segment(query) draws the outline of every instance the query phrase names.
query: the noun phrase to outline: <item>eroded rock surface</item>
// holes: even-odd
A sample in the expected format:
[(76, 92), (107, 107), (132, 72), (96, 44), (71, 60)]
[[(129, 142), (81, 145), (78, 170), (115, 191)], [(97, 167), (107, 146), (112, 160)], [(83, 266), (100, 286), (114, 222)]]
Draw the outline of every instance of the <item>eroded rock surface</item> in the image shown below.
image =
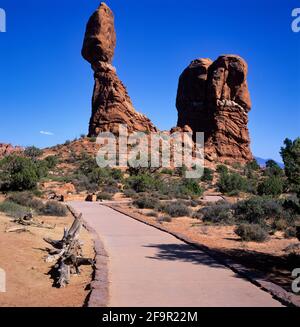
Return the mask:
[(209, 59), (198, 59), (192, 62), (184, 71), (180, 77), (177, 96), (178, 122), (178, 127), (190, 126), (194, 133), (199, 132), (205, 132), (205, 149), (206, 159), (211, 161), (232, 162), (239, 162), (243, 163), (252, 160), (253, 157), (250, 148), (250, 140), (248, 128), (248, 114), (251, 109), (251, 102), (247, 82), (247, 78), (248, 68), (246, 63), (241, 57), (234, 55), (222, 55), (214, 63)]
[(155, 132), (156, 128), (146, 116), (135, 111), (131, 100), (124, 85), (117, 76), (116, 71), (112, 64), (116, 42), (116, 36), (114, 24), (114, 16), (112, 11), (104, 2), (100, 6), (91, 17), (87, 25), (82, 51), (82, 55), (91, 65), (94, 72), (95, 84), (92, 102), (92, 114), (89, 127), (89, 136), (96, 136), (101, 132), (109, 132), (118, 133), (119, 125), (123, 124), (127, 125), (128, 131), (131, 132), (138, 131)]

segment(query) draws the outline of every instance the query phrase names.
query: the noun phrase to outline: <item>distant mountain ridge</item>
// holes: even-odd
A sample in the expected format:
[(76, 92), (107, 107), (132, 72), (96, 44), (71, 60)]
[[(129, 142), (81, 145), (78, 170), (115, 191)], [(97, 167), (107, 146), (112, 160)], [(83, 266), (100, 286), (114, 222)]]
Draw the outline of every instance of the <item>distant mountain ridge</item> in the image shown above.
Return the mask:
[[(259, 157), (255, 157), (255, 158), (257, 162), (261, 167), (265, 167), (266, 166), (266, 162), (269, 160), (274, 160), (272, 159), (264, 159)], [(279, 162), (275, 161), (282, 169), (284, 168), (284, 164)]]

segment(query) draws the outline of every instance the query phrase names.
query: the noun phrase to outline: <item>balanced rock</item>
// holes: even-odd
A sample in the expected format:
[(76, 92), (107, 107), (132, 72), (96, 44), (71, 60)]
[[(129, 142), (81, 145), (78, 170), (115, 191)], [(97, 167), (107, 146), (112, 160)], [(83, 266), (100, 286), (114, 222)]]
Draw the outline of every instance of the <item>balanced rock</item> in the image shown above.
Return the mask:
[(116, 42), (116, 36), (114, 24), (114, 16), (112, 11), (104, 2), (100, 6), (91, 17), (87, 25), (82, 51), (82, 55), (91, 65), (94, 72), (95, 83), (92, 101), (92, 114), (89, 127), (89, 136), (98, 136), (100, 132), (107, 132), (118, 133), (120, 124), (127, 125), (128, 131), (131, 132), (139, 131), (146, 132), (157, 132), (156, 128), (147, 117), (135, 111), (133, 105), (125, 87), (116, 74), (116, 70), (111, 64), (113, 59)]
[(192, 129), (194, 133), (201, 132), (205, 132), (205, 151), (206, 159), (211, 161), (228, 162), (237, 162), (244, 163), (253, 159), (250, 147), (250, 141), (249, 132), (247, 127), (248, 121), (248, 113), (251, 109), (251, 104), (247, 81), (248, 68), (246, 63), (241, 57), (234, 55), (225, 55), (219, 57), (214, 63), (209, 59), (198, 59), (192, 62), (184, 71), (180, 77), (179, 82), (176, 105), (178, 110), (178, 126), (183, 127), (188, 124)]

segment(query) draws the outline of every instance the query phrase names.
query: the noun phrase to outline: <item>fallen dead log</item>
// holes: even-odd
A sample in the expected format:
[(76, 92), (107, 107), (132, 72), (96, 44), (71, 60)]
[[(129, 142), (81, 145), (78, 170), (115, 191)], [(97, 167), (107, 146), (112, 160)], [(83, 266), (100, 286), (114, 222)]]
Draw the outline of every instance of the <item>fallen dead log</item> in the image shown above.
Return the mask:
[(49, 229), (53, 229), (56, 227), (51, 225), (50, 225), (43, 223), (45, 222), (40, 222), (35, 220), (32, 213), (28, 214), (27, 214), (22, 217), (13, 220), (13, 222), (24, 226), (42, 228)]
[(53, 277), (55, 281), (55, 285), (60, 288), (65, 287), (70, 283), (70, 278), (72, 274), (80, 274), (80, 269), (78, 268), (82, 265), (94, 265), (94, 260), (89, 258), (83, 258), (82, 243), (79, 239), (81, 229), (83, 224), (82, 215), (75, 215), (75, 219), (72, 225), (68, 231), (65, 227), (63, 237), (61, 240), (53, 240), (48, 238), (44, 238), (44, 241), (51, 245), (54, 249), (48, 251), (49, 255), (45, 259), (46, 262), (51, 263), (56, 262), (52, 269), (51, 269)]
[(18, 233), (26, 232), (30, 232), (29, 231), (27, 228), (23, 227), (12, 227), (7, 229), (4, 231), (7, 233), (17, 232)]

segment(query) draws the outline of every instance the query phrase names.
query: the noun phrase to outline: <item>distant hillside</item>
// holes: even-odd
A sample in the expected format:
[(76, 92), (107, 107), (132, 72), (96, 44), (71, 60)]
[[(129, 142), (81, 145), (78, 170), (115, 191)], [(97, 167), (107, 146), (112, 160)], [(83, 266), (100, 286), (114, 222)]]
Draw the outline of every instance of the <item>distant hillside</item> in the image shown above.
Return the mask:
[[(272, 160), (270, 159), (264, 159), (259, 157), (255, 157), (256, 160), (261, 167), (265, 167), (266, 166), (266, 162), (269, 160)], [(278, 165), (282, 168), (284, 168), (284, 164), (276, 161)]]

